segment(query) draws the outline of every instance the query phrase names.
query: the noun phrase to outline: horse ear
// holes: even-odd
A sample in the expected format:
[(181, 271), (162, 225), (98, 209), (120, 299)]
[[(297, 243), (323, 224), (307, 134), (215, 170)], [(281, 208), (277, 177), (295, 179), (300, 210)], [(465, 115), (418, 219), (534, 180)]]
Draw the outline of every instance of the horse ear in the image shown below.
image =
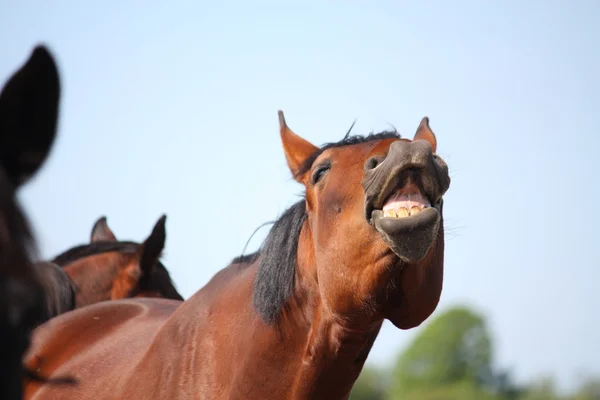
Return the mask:
[(55, 138), (59, 108), (60, 85), (57, 67), (52, 56), (44, 46), (36, 46), (26, 63), (18, 70), (12, 76), (6, 83), (0, 94), (0, 159), (10, 180), (16, 187), (24, 183), (37, 172), (47, 157)]
[(107, 217), (103, 216), (97, 220), (92, 229), (90, 242), (93, 243), (97, 242), (102, 241), (116, 242), (117, 241), (116, 237), (112, 231), (107, 224)]
[(152, 272), (155, 267), (157, 262), (160, 257), (165, 245), (166, 237), (166, 231), (165, 227), (166, 219), (166, 215), (162, 215), (155, 225), (150, 236), (145, 241), (142, 246), (140, 258), (140, 268), (143, 274), (148, 274)]
[(424, 140), (430, 143), (431, 146), (434, 153), (436, 152), (437, 144), (436, 136), (431, 129), (429, 125), (429, 118), (425, 116), (422, 119), (420, 123), (414, 136), (413, 141), (420, 140)]
[(306, 140), (295, 134), (287, 125), (285, 120), (283, 111), (278, 111), (281, 138), (285, 153), (285, 155), (289, 169), (290, 169), (295, 180), (302, 183), (303, 179), (303, 176), (299, 174), (302, 163), (318, 150), (318, 148)]

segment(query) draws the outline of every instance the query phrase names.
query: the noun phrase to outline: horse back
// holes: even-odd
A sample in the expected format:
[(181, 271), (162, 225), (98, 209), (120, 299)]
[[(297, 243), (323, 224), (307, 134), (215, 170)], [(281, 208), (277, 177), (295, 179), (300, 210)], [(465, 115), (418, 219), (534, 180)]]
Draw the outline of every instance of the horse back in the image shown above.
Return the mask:
[(96, 391), (105, 392), (104, 381), (110, 382), (111, 392), (117, 393), (114, 383), (127, 377), (144, 355), (152, 343), (156, 334), (164, 323), (182, 302), (173, 300), (154, 298), (135, 298), (93, 304), (56, 317), (37, 328), (34, 332), (31, 346), (25, 359), (26, 365), (43, 376), (66, 374), (76, 379), (78, 384), (70, 387), (45, 385), (34, 382), (26, 382), (24, 398), (83, 399)]

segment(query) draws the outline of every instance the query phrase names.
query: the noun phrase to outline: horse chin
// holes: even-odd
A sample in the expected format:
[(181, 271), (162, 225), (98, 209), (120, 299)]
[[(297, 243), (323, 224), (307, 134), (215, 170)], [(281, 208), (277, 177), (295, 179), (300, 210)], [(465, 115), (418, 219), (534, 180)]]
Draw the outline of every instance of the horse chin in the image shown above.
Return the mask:
[(372, 215), (372, 223), (375, 228), (381, 235), (392, 251), (404, 262), (413, 264), (422, 260), (426, 255), (434, 242), (439, 230), (441, 215), (437, 207), (429, 207), (413, 216), (397, 218), (384, 217), (382, 210), (373, 210)]

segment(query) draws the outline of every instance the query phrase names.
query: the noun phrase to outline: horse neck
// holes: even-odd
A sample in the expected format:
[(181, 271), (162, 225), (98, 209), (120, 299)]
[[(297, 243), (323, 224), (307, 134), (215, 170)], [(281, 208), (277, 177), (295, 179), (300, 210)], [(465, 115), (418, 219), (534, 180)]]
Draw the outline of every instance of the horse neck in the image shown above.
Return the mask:
[[(323, 398), (340, 399), (348, 397), (353, 385), (360, 373), (382, 325), (383, 320), (371, 321), (365, 324), (359, 324), (355, 319), (333, 314), (324, 304), (320, 295), (322, 289), (316, 278), (316, 269), (313, 256), (298, 257), (298, 267), (296, 273), (296, 289), (293, 303), (299, 309), (291, 315), (304, 316), (304, 321), (300, 318), (283, 318), (280, 323), (288, 325), (284, 331), (297, 331), (298, 322), (305, 327), (304, 344), (301, 355), (301, 363), (297, 371), (293, 397), (298, 398)], [(311, 236), (305, 225), (302, 232), (298, 250), (298, 254), (311, 254), (314, 248)]]
[(321, 307), (315, 314), (307, 333), (304, 338), (304, 345), (297, 354), (300, 358), (293, 385), (292, 398), (302, 398), (345, 399), (349, 397), (350, 392), (362, 369), (382, 325), (382, 320), (368, 327), (354, 328), (345, 325), (327, 313), (325, 309)]
[[(230, 383), (230, 395), (235, 398), (313, 398), (342, 399), (347, 398), (354, 383), (358, 377), (383, 321), (376, 322), (368, 326), (356, 327), (345, 325), (327, 311), (320, 299), (319, 288), (312, 277), (306, 276), (301, 272), (310, 269), (310, 265), (300, 265), (296, 272), (295, 294), (277, 322), (272, 324), (264, 322), (252, 306), (253, 284), (258, 268), (258, 260), (252, 264), (233, 264), (218, 272), (211, 281), (181, 306), (166, 324), (158, 340), (164, 340), (165, 348), (175, 347), (181, 349), (189, 348), (190, 352), (196, 352), (195, 359), (207, 360), (207, 352), (212, 354), (208, 357), (218, 363), (212, 369), (215, 379)], [(201, 337), (205, 344), (185, 342), (187, 337)], [(182, 339), (182, 343), (173, 344), (174, 331)], [(201, 371), (207, 367), (200, 361), (196, 370)], [(210, 329), (206, 329), (207, 315), (211, 325)], [(181, 330), (187, 330), (191, 335), (181, 335)], [(200, 385), (206, 385), (202, 377), (198, 377)]]

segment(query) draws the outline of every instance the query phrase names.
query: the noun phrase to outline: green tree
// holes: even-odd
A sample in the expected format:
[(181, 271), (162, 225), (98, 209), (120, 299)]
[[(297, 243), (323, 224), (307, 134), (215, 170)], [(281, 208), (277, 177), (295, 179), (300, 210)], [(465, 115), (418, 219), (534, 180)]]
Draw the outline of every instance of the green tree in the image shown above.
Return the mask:
[(560, 400), (561, 398), (556, 392), (554, 381), (551, 377), (545, 377), (537, 380), (529, 384), (527, 389), (526, 389), (521, 397), (519, 397), (519, 400)]
[(557, 393), (556, 386), (552, 377), (544, 377), (534, 381), (529, 384), (527, 389), (524, 393), (518, 400), (600, 400), (600, 379), (596, 377), (588, 377), (583, 379), (577, 390), (573, 393), (567, 396), (562, 396)]
[(491, 340), (484, 317), (469, 308), (463, 306), (451, 308), (433, 319), (420, 333), (400, 357), (393, 371), (389, 398), (394, 399), (448, 399), (452, 398), (469, 399), (488, 399), (486, 392), (490, 392), (494, 388), (495, 376), (491, 367), (492, 359), (492, 349)]
[(455, 383), (428, 388), (423, 388), (415, 389), (405, 394), (391, 394), (387, 399), (400, 400), (501, 400), (503, 398), (483, 390), (477, 385), (471, 382), (465, 381)]
[(572, 400), (600, 400), (600, 378), (594, 377), (589, 377), (584, 380), (580, 386), (579, 390), (575, 394), (572, 398)]
[(349, 400), (383, 400), (385, 397), (385, 393), (386, 375), (384, 371), (370, 367), (365, 366), (354, 385)]

